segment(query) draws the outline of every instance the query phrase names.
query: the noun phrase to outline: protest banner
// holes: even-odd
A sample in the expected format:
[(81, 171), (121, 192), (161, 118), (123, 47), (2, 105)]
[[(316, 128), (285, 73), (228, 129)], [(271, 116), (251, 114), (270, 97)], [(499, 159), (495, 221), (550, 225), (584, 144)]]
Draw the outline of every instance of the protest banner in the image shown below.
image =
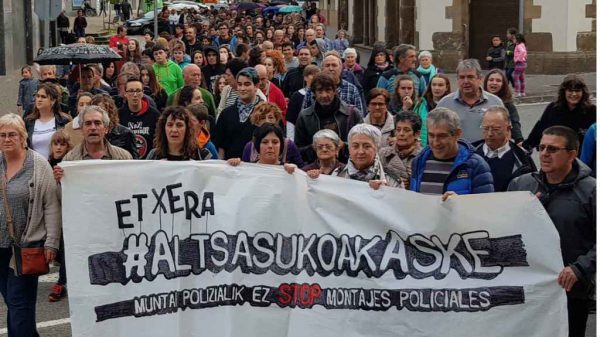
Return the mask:
[(558, 235), (546, 212), (534, 196), (524, 192), (452, 197), (442, 204), (440, 198), (387, 187), (374, 191), (364, 183), (324, 175), (313, 181), (302, 172), (287, 175), (281, 167), (246, 164), (234, 168), (221, 162), (111, 161), (63, 162), (63, 219), (73, 337), (120, 336), (438, 336), (567, 336), (566, 295), (556, 282), (562, 266)]

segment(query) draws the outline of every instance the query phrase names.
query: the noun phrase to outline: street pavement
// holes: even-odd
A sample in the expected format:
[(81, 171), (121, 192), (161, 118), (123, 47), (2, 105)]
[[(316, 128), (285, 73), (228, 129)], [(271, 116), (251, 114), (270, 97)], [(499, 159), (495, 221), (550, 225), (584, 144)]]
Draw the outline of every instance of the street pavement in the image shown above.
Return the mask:
[[(57, 278), (58, 269), (54, 267), (50, 274), (41, 278), (38, 289), (37, 319), (40, 335), (47, 337), (66, 337), (71, 336), (68, 301), (64, 300), (56, 303), (49, 303), (47, 297), (51, 287)], [(548, 103), (555, 95), (564, 75), (527, 75), (527, 90), (530, 97), (517, 105), (521, 118), (523, 134), (527, 136)], [(0, 76), (0, 115), (10, 112), (16, 112), (16, 102), (20, 75), (18, 70), (8, 71), (8, 76)], [(7, 336), (6, 321), (6, 308), (3, 301), (0, 301), (0, 337)], [(588, 323), (588, 329), (586, 333), (586, 337), (596, 336), (596, 314), (591, 314)], [(88, 19), (89, 27), (88, 32), (101, 32), (103, 23), (98, 19)], [(595, 93), (596, 89), (596, 73), (581, 74), (589, 85), (591, 91)], [(361, 52), (362, 63), (366, 63), (369, 56), (367, 52)], [(456, 88), (456, 78), (455, 74), (450, 74), (453, 88)]]

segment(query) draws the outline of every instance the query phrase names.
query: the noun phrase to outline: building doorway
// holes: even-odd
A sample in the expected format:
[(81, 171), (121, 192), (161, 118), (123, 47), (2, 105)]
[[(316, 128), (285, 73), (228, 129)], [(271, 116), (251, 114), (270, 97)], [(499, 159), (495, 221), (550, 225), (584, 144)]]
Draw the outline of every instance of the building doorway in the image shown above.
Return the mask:
[(501, 1), (491, 0), (471, 0), (469, 8), (470, 18), (468, 45), (469, 57), (479, 59), (482, 68), (487, 69), (487, 64), (486, 57), (488, 49), (491, 45), (491, 39), (493, 35), (499, 34), (505, 42), (506, 30), (511, 27), (519, 27), (519, 0), (505, 0)]

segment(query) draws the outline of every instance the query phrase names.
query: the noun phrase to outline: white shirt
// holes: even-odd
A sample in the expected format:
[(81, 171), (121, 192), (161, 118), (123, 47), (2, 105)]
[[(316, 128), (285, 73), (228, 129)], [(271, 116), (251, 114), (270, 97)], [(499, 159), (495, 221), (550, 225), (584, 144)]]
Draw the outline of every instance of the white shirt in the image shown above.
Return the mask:
[(507, 141), (504, 145), (500, 147), (496, 150), (491, 150), (484, 142), (483, 147), (483, 151), (484, 155), (488, 158), (492, 158), (497, 157), (501, 159), (503, 155), (510, 151), (511, 149), (509, 142), (511, 141)]
[(33, 150), (41, 154), (45, 158), (49, 158), (51, 139), (56, 130), (55, 118), (53, 118), (47, 122), (43, 122), (37, 118), (34, 125), (34, 129), (31, 142)]

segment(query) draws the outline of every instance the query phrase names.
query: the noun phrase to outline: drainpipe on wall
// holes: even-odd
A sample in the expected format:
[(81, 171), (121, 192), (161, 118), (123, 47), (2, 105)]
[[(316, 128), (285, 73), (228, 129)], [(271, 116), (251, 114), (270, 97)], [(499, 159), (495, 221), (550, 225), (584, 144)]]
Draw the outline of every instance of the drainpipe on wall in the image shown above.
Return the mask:
[(33, 47), (32, 16), (32, 0), (24, 0), (24, 11), (25, 33), (25, 46), (26, 64), (33, 64)]
[(0, 0), (0, 75), (2, 76), (6, 75), (6, 57), (5, 40), (4, 35), (5, 37), (5, 30), (4, 23), (5, 25), (4, 14), (4, 0)]
[(524, 0), (519, 0), (519, 16), (518, 31), (521, 33), (525, 33), (523, 32), (524, 26)]

